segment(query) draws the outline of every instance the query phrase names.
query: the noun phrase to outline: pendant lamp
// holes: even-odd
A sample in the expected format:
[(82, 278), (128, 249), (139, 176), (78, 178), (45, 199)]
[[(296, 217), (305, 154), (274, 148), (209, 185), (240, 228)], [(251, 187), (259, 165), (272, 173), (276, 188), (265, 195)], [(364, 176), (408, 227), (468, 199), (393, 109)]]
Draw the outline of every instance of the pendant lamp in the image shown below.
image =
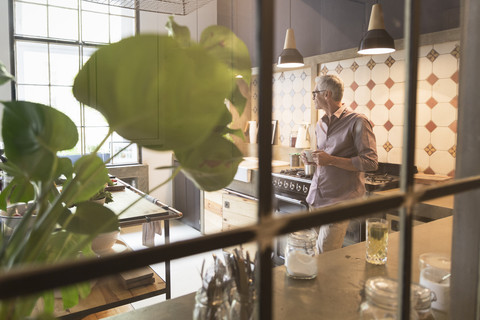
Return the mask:
[(304, 62), (303, 57), (297, 49), (296, 46), (295, 38), (293, 29), (291, 27), (291, 0), (290, 1), (290, 28), (287, 29), (285, 38), (284, 47), (282, 52), (278, 58), (277, 67), (284, 68), (291, 68), (300, 67), (304, 66)]
[(367, 33), (365, 34), (360, 43), (358, 51), (359, 54), (367, 54), (369, 55), (390, 53), (395, 51), (394, 40), (388, 33), (385, 29), (382, 9), (380, 4), (377, 3), (372, 6), (372, 9)]

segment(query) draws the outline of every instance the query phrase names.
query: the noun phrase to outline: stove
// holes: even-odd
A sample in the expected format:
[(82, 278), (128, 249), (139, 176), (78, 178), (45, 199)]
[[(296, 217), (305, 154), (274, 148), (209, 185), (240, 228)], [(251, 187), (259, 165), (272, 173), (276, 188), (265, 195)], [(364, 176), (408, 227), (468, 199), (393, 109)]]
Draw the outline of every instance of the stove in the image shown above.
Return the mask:
[(282, 170), (278, 173), (272, 173), (272, 182), (274, 190), (275, 195), (280, 195), (286, 197), (292, 198), (301, 201), (305, 201), (306, 197), (308, 194), (311, 182), (311, 176), (306, 176), (304, 170), (299, 168), (288, 169)]

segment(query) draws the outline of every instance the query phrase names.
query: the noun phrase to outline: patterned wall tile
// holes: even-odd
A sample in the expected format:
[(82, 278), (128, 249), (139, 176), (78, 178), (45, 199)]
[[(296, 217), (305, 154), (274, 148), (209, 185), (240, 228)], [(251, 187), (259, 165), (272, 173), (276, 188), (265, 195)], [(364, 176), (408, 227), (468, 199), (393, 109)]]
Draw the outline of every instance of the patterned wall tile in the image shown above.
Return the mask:
[(428, 76), (432, 74), (432, 63), (429, 59), (425, 57), (421, 57), (420, 59), (419, 57), (418, 68), (418, 74), (417, 79), (420, 80), (425, 80)]
[(431, 144), (438, 150), (446, 151), (450, 149), (452, 146), (456, 144), (456, 139), (455, 135), (451, 134), (451, 130), (447, 127), (438, 127), (432, 132), (431, 139)]
[(456, 96), (458, 91), (456, 83), (449, 78), (447, 79), (439, 79), (432, 87), (433, 91), (432, 94), (433, 98), (437, 100), (439, 102), (449, 102)]
[(451, 55), (449, 54), (442, 54), (444, 55), (440, 55), (433, 61), (432, 72), (439, 78), (450, 78), (457, 70), (457, 59)]
[(422, 80), (417, 82), (417, 103), (426, 103), (432, 96), (432, 86), (429, 82), (425, 80)]

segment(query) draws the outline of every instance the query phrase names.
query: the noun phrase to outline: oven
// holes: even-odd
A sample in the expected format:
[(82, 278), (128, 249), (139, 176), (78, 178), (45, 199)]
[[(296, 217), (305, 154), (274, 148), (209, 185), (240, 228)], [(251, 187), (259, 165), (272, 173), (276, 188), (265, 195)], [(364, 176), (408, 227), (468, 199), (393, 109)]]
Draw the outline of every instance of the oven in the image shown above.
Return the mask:
[[(312, 177), (305, 175), (305, 171), (300, 168), (283, 169), (278, 173), (272, 173), (272, 182), (275, 199), (274, 203), (275, 215), (289, 214), (301, 211), (306, 211), (310, 208), (306, 201), (310, 186)], [(399, 187), (400, 164), (379, 163), (377, 171), (365, 173), (365, 184), (367, 197), (371, 195), (375, 192)], [(343, 246), (354, 244), (365, 240), (365, 218), (355, 218), (350, 220), (349, 226), (345, 236)], [(284, 249), (286, 242), (286, 236), (276, 238), (274, 246), (274, 264), (279, 265), (283, 264), (284, 258)], [(379, 214), (382, 218), (385, 214)]]

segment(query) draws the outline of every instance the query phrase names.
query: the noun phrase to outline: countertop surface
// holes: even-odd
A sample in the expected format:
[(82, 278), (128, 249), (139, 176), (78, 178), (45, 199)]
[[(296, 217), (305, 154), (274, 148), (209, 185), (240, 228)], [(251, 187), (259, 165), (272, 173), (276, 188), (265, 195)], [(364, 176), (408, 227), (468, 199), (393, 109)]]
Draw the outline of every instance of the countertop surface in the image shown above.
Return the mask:
[[(359, 316), (359, 307), (363, 298), (363, 287), (366, 280), (370, 277), (382, 275), (397, 279), (398, 265), (398, 251), (399, 233), (391, 233), (389, 236), (387, 265), (381, 266), (371, 265), (365, 262), (365, 242), (360, 243), (319, 255), (317, 259), (318, 269), (318, 275), (316, 279), (310, 280), (295, 280), (287, 277), (284, 266), (275, 268), (273, 272), (273, 303), (274, 319), (332, 319), (357, 320)], [(419, 278), (418, 259), (421, 253), (433, 252), (451, 255), (452, 217), (449, 217), (414, 227), (412, 255), (412, 282), (418, 282)], [(194, 293), (109, 318), (117, 320), (138, 319), (191, 319), (194, 307)], [(444, 314), (437, 314), (437, 320), (446, 318)]]

